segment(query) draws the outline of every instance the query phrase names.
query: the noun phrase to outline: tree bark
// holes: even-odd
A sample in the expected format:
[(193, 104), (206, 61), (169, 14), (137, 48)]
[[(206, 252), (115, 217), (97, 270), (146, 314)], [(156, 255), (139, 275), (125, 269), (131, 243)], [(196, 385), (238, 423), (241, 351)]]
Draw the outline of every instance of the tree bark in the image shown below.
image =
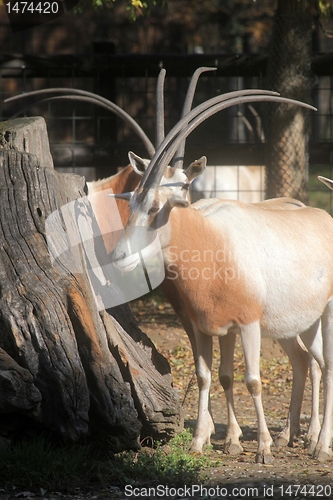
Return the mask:
[[(311, 71), (311, 47), (312, 19), (311, 10), (312, 0), (278, 0), (278, 4), (271, 42), (267, 72), (268, 88), (279, 92), (283, 97), (287, 97), (310, 103)], [(308, 110), (295, 106), (283, 104), (275, 104), (270, 106), (270, 111), (266, 125), (267, 149), (267, 197), (272, 198), (282, 196), (289, 196), (297, 198), (306, 203), (308, 199), (308, 143), (309, 137)]]
[[(100, 438), (115, 451), (137, 448), (141, 437), (168, 438), (181, 430), (183, 424), (181, 404), (171, 384), (170, 368), (167, 362), (137, 325), (126, 303), (108, 311), (98, 312), (87, 273), (74, 273), (71, 269), (52, 267), (45, 232), (45, 221), (49, 215), (67, 203), (84, 195), (84, 178), (70, 174), (59, 174), (53, 168), (44, 120), (40, 118), (26, 118), (0, 124), (0, 380), (0, 436), (11, 437), (15, 434), (47, 430), (65, 439), (74, 441), (88, 436), (94, 439)], [(28, 152), (30, 146), (40, 158)]]

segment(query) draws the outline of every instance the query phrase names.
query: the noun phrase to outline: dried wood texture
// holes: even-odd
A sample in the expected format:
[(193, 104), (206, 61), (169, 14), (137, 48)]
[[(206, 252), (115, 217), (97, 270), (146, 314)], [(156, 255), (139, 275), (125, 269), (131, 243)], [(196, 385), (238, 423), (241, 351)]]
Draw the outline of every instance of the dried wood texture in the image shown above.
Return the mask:
[[(88, 436), (94, 439), (100, 438), (115, 451), (137, 447), (140, 439), (147, 434), (157, 438), (172, 436), (183, 427), (181, 404), (172, 386), (169, 366), (144, 333), (140, 331), (127, 305), (120, 306), (108, 311), (98, 312), (86, 272), (75, 274), (69, 269), (52, 267), (45, 235), (45, 219), (65, 204), (84, 195), (84, 178), (69, 174), (60, 174), (55, 171), (51, 161), (45, 167), (36, 155), (16, 150), (23, 142), (19, 137), (28, 137), (31, 145), (36, 130), (40, 146), (33, 150), (39, 156), (39, 148), (43, 149), (43, 158), (48, 158), (48, 144), (44, 119), (34, 118), (4, 123), (0, 129), (0, 387), (0, 435), (10, 437), (14, 434), (46, 429), (66, 439), (75, 440)], [(16, 124), (20, 132), (16, 134)]]

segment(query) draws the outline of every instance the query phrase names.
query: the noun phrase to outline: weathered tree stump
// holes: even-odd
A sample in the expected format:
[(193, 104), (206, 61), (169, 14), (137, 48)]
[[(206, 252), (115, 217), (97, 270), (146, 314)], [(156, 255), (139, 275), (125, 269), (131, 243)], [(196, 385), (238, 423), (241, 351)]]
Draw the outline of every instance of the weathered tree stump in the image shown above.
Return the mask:
[(9, 437), (19, 433), (47, 430), (67, 440), (76, 440), (88, 436), (94, 439), (101, 437), (114, 451), (137, 448), (140, 438), (149, 435), (155, 438), (169, 437), (181, 430), (183, 424), (181, 405), (172, 385), (169, 365), (145, 334), (138, 328), (127, 305), (118, 306), (108, 311), (98, 312), (87, 273), (73, 273), (71, 269), (59, 269), (51, 264), (45, 233), (45, 220), (52, 213), (67, 203), (84, 195), (84, 178), (71, 174), (60, 174), (54, 170), (44, 120), (38, 117), (14, 120), (0, 124), (0, 418), (0, 436)]

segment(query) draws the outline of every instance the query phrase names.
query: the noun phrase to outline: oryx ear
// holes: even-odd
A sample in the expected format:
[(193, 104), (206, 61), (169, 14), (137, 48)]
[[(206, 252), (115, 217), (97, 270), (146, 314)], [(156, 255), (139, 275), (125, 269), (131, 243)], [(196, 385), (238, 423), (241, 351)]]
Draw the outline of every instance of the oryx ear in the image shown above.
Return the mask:
[(133, 168), (135, 172), (141, 176), (143, 176), (144, 173), (148, 166), (150, 162), (150, 160), (144, 159), (134, 153), (130, 151), (128, 154), (129, 161)]
[(327, 177), (318, 176), (318, 179), (326, 185), (329, 189), (333, 190), (333, 180), (326, 178)]
[(184, 198), (181, 196), (177, 195), (173, 195), (169, 200), (169, 205), (170, 203), (171, 208), (177, 207), (186, 208), (190, 205), (189, 201)]
[(192, 163), (185, 169), (184, 168), (184, 172), (189, 181), (191, 182), (204, 171), (206, 167), (207, 160), (208, 159), (204, 156), (197, 160), (196, 160)]

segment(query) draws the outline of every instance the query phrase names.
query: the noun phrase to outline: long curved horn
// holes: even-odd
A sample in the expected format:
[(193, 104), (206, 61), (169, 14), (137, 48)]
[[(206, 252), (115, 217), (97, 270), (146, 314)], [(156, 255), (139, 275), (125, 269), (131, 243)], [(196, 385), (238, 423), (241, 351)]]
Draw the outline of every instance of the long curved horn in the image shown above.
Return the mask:
[[(175, 140), (176, 135), (181, 131), (183, 127), (187, 125), (189, 121), (206, 109), (219, 102), (223, 102), (236, 97), (246, 95), (256, 95), (260, 94), (275, 95), (279, 95), (275, 92), (258, 90), (249, 90), (245, 90), (229, 92), (229, 93), (217, 96), (199, 105), (180, 119), (168, 134), (164, 140), (159, 146), (145, 172), (140, 184), (140, 188), (144, 186), (148, 177), (152, 171), (156, 171), (156, 164), (163, 158), (159, 157), (164, 154), (163, 152), (170, 142), (170, 141)], [(160, 177), (156, 182), (160, 182)], [(153, 181), (148, 183), (151, 185), (154, 181)]]
[(12, 118), (28, 109), (33, 105), (52, 100), (61, 99), (65, 99), (78, 100), (100, 105), (101, 106), (117, 115), (120, 118), (127, 123), (140, 138), (146, 148), (151, 159), (155, 152), (155, 148), (143, 130), (132, 117), (121, 108), (111, 101), (96, 94), (86, 91), (68, 88), (52, 88), (50, 89), (43, 89), (22, 94), (7, 99), (3, 102), (9, 102), (20, 99), (37, 95), (53, 93), (70, 94), (70, 95), (59, 96), (42, 100), (32, 104), (16, 113)]
[(162, 69), (159, 74), (157, 81), (156, 88), (156, 103), (155, 126), (155, 147), (157, 148), (161, 144), (165, 137), (164, 120), (164, 85), (166, 70)]
[(169, 163), (174, 155), (179, 144), (199, 125), (204, 121), (218, 112), (234, 105), (251, 102), (276, 102), (297, 105), (309, 109), (316, 110), (315, 107), (299, 101), (278, 96), (270, 96), (265, 95), (261, 96), (244, 96), (243, 98), (230, 100), (226, 102), (216, 104), (203, 112), (190, 122), (171, 143), (167, 153), (164, 156), (164, 161)]
[[(191, 111), (192, 106), (196, 88), (200, 75), (204, 72), (212, 71), (216, 71), (218, 69), (215, 67), (200, 67), (195, 70), (192, 76), (187, 92), (184, 103), (182, 111), (181, 118), (182, 118)], [(172, 165), (178, 168), (183, 168), (184, 155), (185, 151), (186, 142), (185, 139), (179, 147), (177, 151)]]
[(140, 186), (146, 190), (154, 185), (159, 184), (165, 168), (172, 158), (182, 141), (201, 123), (214, 114), (233, 105), (247, 102), (264, 101), (270, 101), (291, 104), (296, 104), (306, 108), (316, 110), (313, 106), (291, 99), (280, 97), (273, 92), (258, 90), (250, 90), (246, 91), (233, 92), (215, 97), (196, 107), (175, 125), (158, 149), (153, 157), (142, 181)]
[(322, 176), (318, 176), (318, 180), (319, 180), (326, 185), (329, 189), (333, 190), (333, 180), (330, 179)]

